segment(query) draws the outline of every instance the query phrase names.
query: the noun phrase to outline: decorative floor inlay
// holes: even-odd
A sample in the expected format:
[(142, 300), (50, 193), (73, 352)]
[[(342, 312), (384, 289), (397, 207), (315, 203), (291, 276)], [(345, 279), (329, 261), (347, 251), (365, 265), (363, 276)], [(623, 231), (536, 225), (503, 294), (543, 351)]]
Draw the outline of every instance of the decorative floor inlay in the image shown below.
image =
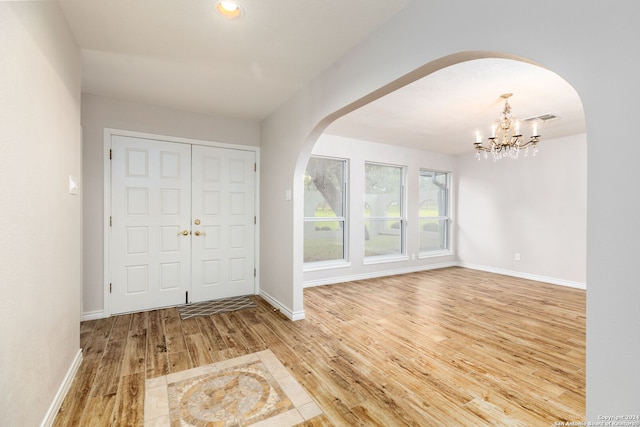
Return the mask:
[(284, 395), (264, 366), (261, 360), (215, 373), (207, 374), (174, 383), (168, 385), (170, 414), (172, 425), (180, 425), (182, 419), (189, 425), (205, 427), (211, 424), (226, 427), (252, 423), (286, 411), (292, 407), (291, 401)]
[(199, 427), (273, 426), (284, 427), (295, 425), (322, 414), (321, 410), (269, 349), (257, 353), (151, 379), (146, 381), (144, 426)]

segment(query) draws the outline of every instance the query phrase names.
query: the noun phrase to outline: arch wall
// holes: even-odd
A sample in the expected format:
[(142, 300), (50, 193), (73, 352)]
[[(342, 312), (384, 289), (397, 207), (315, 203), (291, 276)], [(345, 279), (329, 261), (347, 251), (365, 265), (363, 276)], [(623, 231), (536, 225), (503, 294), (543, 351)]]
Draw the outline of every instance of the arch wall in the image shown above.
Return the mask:
[[(531, 61), (555, 72), (569, 82), (581, 96), (586, 118), (588, 139), (587, 308), (587, 419), (597, 421), (599, 416), (640, 414), (640, 401), (636, 398), (640, 375), (636, 360), (640, 350), (640, 321), (638, 316), (640, 264), (636, 259), (640, 254), (640, 222), (635, 201), (630, 189), (640, 178), (640, 169), (635, 164), (640, 148), (629, 135), (640, 109), (632, 94), (639, 93), (639, 62), (636, 54), (640, 31), (634, 20), (636, 5), (629, 0), (595, 4), (572, 0), (561, 2), (542, 0), (535, 4), (497, 1), (481, 2), (412, 2), (377, 31), (307, 85), (261, 124), (262, 174), (269, 177), (261, 190), (261, 266), (260, 279), (263, 295), (293, 319), (304, 318), (302, 265), (303, 172), (313, 144), (328, 124), (336, 118), (427, 74), (457, 62), (491, 56)], [(293, 199), (287, 200), (287, 191), (292, 191)]]

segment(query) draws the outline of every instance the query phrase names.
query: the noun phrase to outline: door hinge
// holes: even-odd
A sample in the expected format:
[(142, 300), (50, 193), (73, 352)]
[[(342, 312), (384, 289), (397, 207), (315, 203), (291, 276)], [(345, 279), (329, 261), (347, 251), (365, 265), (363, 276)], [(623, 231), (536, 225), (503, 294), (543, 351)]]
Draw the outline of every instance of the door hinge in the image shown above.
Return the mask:
[(110, 216), (109, 221), (109, 225), (111, 228), (112, 224), (112, 216)]
[(109, 283), (109, 292), (111, 295), (112, 291), (112, 283)]
[(254, 216), (254, 225), (257, 224), (257, 218), (258, 217)]
[(254, 172), (257, 172), (257, 163), (254, 163)]
[(185, 304), (188, 304), (188, 291), (186, 291), (185, 294)]
[(254, 277), (256, 277), (257, 273), (257, 271), (255, 267), (254, 269)]
[(109, 152), (109, 159), (112, 160), (112, 149), (110, 149)]

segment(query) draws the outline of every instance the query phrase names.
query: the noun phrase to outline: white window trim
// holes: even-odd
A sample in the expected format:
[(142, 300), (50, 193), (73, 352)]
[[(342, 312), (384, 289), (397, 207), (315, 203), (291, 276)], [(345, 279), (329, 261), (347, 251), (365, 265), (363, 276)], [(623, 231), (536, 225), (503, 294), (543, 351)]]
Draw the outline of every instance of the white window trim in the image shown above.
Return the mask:
[(383, 264), (384, 263), (401, 262), (408, 261), (409, 257), (405, 254), (400, 255), (381, 255), (365, 257), (363, 260), (363, 265)]
[(418, 255), (418, 259), (425, 259), (442, 257), (454, 255), (453, 251), (449, 249), (445, 250), (424, 251), (419, 253)]
[(331, 269), (348, 268), (352, 266), (351, 262), (343, 260), (332, 260), (328, 261), (306, 262), (303, 267), (303, 272), (309, 272), (325, 270)]

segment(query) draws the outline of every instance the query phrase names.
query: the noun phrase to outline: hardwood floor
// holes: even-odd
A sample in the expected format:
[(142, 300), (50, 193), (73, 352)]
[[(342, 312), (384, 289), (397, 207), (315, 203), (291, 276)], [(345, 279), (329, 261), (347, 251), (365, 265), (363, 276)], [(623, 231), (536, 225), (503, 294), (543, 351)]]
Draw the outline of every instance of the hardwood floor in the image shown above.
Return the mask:
[(585, 291), (459, 268), (451, 268), (305, 289), (306, 320), (291, 322), (258, 297), (254, 297), (259, 307), (231, 313), (181, 320), (175, 308), (119, 316), (81, 323), (81, 338), (84, 360), (56, 419), (55, 426), (138, 426), (143, 424), (145, 378), (151, 378), (270, 348), (325, 412), (325, 416), (308, 421), (305, 426), (394, 426), (398, 425), (470, 426), (493, 425), (551, 426), (555, 421), (585, 421)]

